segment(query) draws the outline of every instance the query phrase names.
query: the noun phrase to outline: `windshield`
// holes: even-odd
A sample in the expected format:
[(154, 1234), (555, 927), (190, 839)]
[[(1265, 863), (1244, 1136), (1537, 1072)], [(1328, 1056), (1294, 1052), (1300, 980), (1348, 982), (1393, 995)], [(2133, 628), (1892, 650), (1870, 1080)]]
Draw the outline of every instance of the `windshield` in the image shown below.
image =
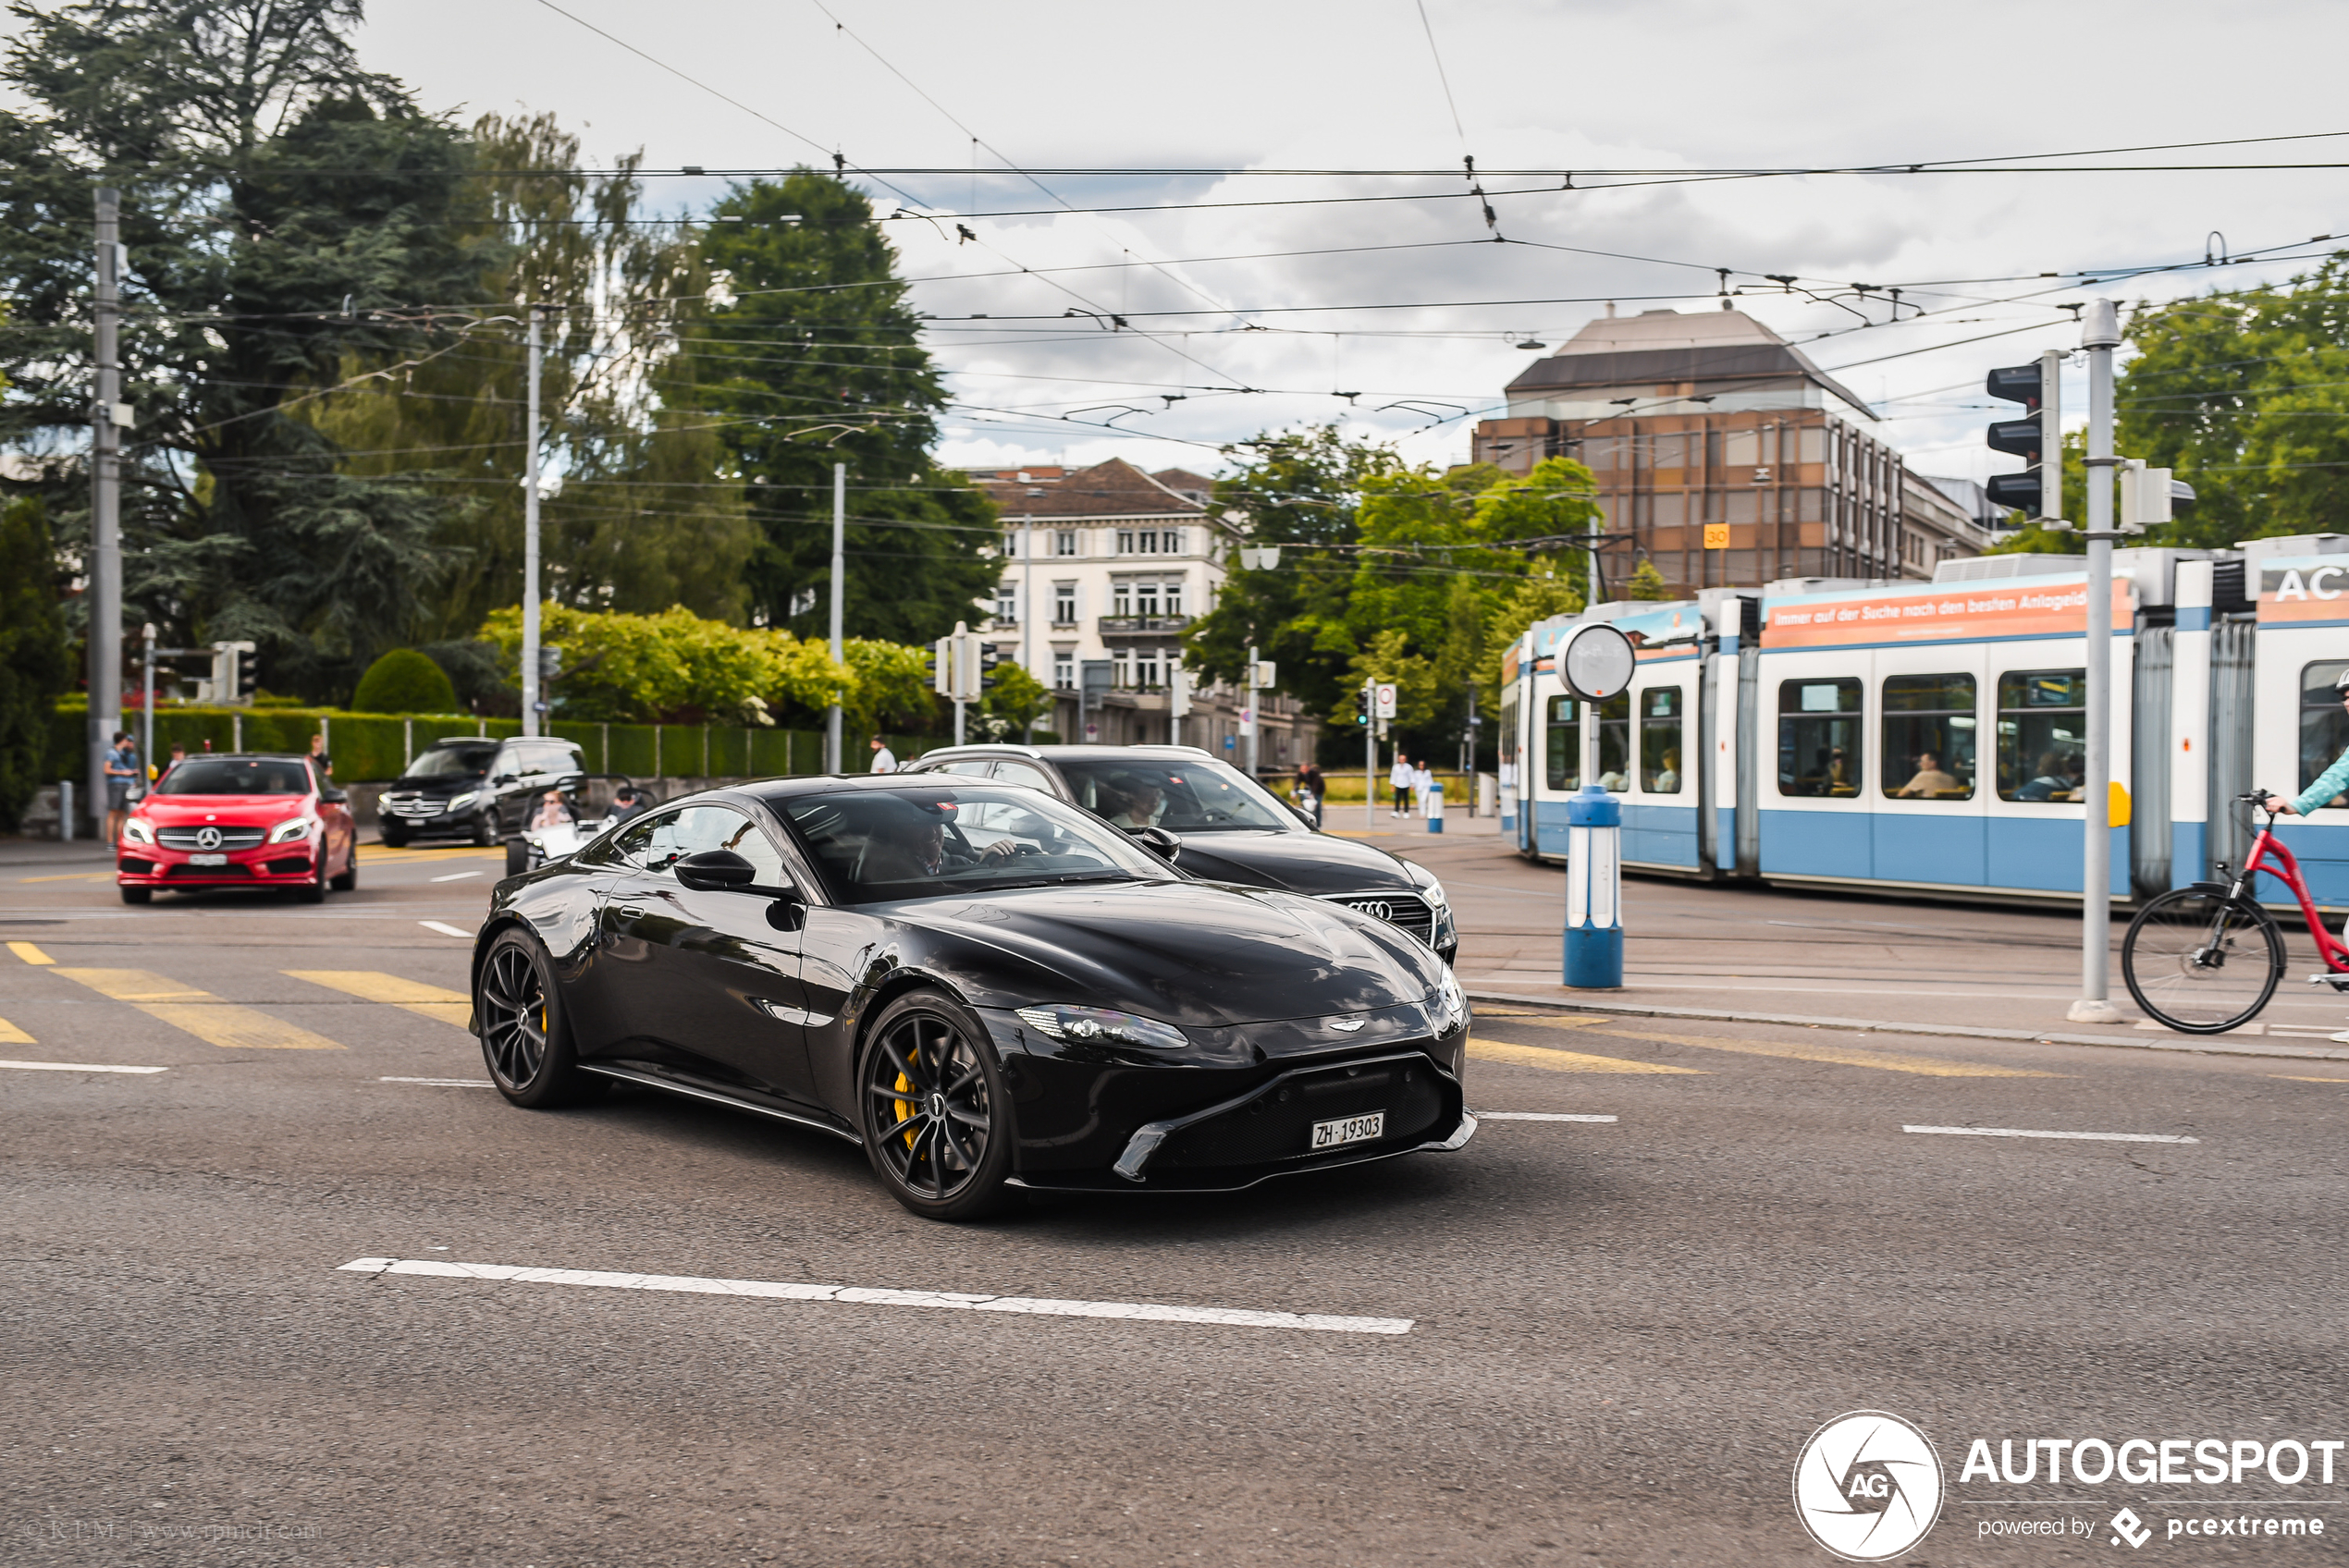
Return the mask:
[(313, 782), (306, 764), (296, 758), (240, 759), (198, 757), (187, 759), (173, 766), (157, 784), (156, 792), (164, 795), (294, 796), (309, 794)]
[(431, 747), (412, 760), (401, 777), (407, 778), (479, 777), (486, 773), (496, 753), (497, 747)]
[(1165, 863), (1135, 842), (1041, 792), (1019, 787), (957, 786), (953, 788), (844, 791), (781, 802), (782, 813), (804, 839), (837, 901), (850, 904), (1075, 883), (1169, 879), (1175, 875)]
[(1156, 826), (1179, 833), (1245, 829), (1297, 831), (1302, 824), (1272, 796), (1235, 768), (1208, 760), (1158, 762), (1124, 759), (1054, 759), (1079, 804), (1119, 828)]

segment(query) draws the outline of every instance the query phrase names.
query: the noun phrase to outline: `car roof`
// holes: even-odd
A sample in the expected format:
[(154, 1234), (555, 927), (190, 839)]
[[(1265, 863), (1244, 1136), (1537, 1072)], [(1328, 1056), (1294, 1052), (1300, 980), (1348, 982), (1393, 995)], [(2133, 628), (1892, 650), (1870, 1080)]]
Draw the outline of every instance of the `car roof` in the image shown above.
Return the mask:
[(728, 787), (727, 792), (744, 794), (766, 800), (786, 799), (808, 794), (835, 792), (844, 790), (868, 791), (935, 790), (942, 787), (995, 788), (990, 780), (972, 779), (954, 786), (930, 775), (890, 773), (796, 776), (761, 780)]
[(290, 762), (305, 762), (310, 760), (307, 753), (269, 753), (239, 752), (231, 753), (203, 752), (190, 752), (180, 759), (184, 762), (201, 760)]
[(1138, 753), (1190, 756), (1211, 761), (1222, 761), (1202, 748), (1162, 743), (1125, 745), (1093, 743), (1074, 744), (1042, 748), (1003, 743), (990, 743), (933, 749), (912, 760), (918, 764), (941, 757), (1015, 755), (1051, 763), (1055, 757), (1122, 757)]

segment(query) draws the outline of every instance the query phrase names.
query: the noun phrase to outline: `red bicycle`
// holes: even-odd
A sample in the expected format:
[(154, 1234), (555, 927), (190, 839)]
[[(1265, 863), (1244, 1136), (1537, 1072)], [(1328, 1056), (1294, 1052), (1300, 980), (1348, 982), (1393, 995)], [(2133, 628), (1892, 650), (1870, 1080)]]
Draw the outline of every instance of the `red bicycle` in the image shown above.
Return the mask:
[[(2283, 882), (2294, 894), (2326, 972), (2310, 977), (2311, 984), (2329, 984), (2336, 992), (2349, 990), (2349, 949), (2325, 927), (2292, 852), (2273, 834), (2276, 813), (2269, 812), (2241, 870), (2228, 882), (2204, 882), (2158, 895), (2135, 914), (2122, 941), (2121, 970), (2129, 992), (2148, 1015), (2175, 1032), (2216, 1035), (2236, 1028), (2257, 1014), (2270, 999), (2286, 969), (2284, 936), (2277, 918), (2252, 897), (2253, 879), (2263, 871)], [(2264, 790), (2235, 797), (2237, 803), (2264, 811)]]

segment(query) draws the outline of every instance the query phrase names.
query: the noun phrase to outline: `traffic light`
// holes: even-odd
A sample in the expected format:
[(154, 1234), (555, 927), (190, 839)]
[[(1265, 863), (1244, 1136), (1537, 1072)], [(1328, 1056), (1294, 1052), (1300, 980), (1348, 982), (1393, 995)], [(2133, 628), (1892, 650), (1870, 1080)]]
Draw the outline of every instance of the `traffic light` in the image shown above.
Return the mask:
[(539, 682), (542, 687), (551, 683), (560, 678), (565, 651), (561, 645), (541, 644), (538, 653), (538, 666)]
[(254, 645), (251, 643), (239, 643), (236, 664), (236, 701), (240, 704), (250, 704), (257, 694), (258, 681), (258, 663)]
[(932, 690), (940, 695), (952, 696), (952, 637), (942, 637), (934, 643), (929, 657), (929, 674)]
[(1357, 726), (1367, 726), (1370, 721), (1371, 695), (1369, 687), (1365, 685), (1354, 693)]
[(978, 687), (983, 691), (994, 689), (1001, 678), (999, 668), (1003, 657), (994, 643), (980, 643), (978, 664), (979, 674)]
[(2058, 519), (2062, 506), (2059, 393), (2061, 353), (2050, 352), (2032, 365), (1994, 368), (1986, 378), (1986, 388), (1992, 397), (2023, 404), (2027, 418), (1992, 423), (1986, 433), (1986, 444), (1994, 450), (2024, 458), (2031, 466), (2022, 472), (1992, 475), (1985, 488), (1993, 504), (2004, 509), (2023, 511), (2028, 520)]

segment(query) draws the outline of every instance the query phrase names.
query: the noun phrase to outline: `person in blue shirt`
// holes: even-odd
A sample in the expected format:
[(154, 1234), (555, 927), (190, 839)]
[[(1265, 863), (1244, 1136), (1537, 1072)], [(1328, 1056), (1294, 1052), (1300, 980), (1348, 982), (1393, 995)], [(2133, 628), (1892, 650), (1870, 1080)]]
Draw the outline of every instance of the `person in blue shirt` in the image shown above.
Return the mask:
[[(2265, 797), (2263, 803), (2267, 810), (2284, 815), (2305, 815), (2328, 804), (2349, 789), (2349, 750), (2345, 750), (2327, 769), (2296, 798), (2289, 801), (2271, 793)], [(2335, 685), (2345, 704), (2349, 704), (2349, 671), (2345, 671)]]

